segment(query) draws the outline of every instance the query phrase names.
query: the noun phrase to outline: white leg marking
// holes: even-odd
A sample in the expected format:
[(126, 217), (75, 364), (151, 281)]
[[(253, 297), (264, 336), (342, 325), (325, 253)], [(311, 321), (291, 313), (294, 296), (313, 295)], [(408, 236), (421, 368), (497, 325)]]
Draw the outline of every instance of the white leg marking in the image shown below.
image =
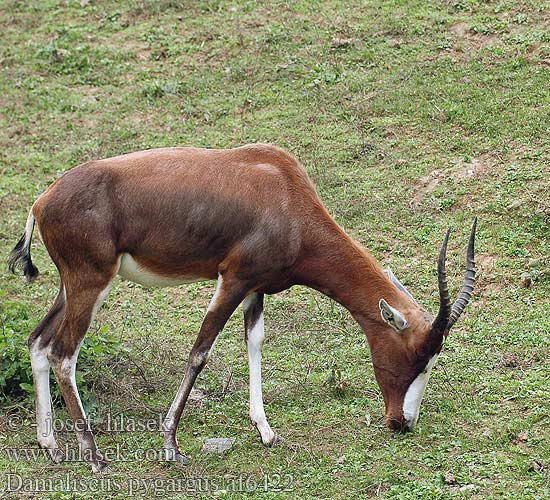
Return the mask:
[[(262, 312), (256, 322), (247, 333), (247, 344), (249, 365), (250, 409), (250, 418), (257, 428), (261, 436), (262, 442), (269, 446), (275, 443), (276, 436), (267, 421), (264, 408), (262, 391), (261, 368), (261, 351), (265, 337), (264, 330), (264, 316)], [(254, 297), (248, 296), (243, 303), (243, 307), (246, 311), (254, 301)]]
[(42, 349), (38, 348), (39, 342), (38, 338), (30, 349), (31, 366), (33, 374), (35, 390), (36, 404), (37, 434), (37, 439), (40, 446), (49, 449), (56, 449), (57, 446), (53, 431), (53, 419), (49, 379), (50, 365), (47, 356), (47, 348)]
[(421, 372), (411, 384), (408, 389), (405, 396), (403, 406), (403, 414), (409, 428), (413, 428), (416, 424), (419, 416), (420, 406), (430, 375), (433, 367), (437, 360), (438, 356), (436, 353), (427, 364), (423, 372)]
[(211, 311), (215, 309), (221, 292), (223, 281), (221, 274), (218, 278), (218, 279), (216, 287), (215, 292), (209, 304), (207, 311)]
[(98, 298), (97, 298), (93, 308), (90, 321), (90, 325), (92, 324), (98, 311), (101, 307), (103, 303), (109, 292), (112, 285), (112, 279), (107, 286), (99, 293)]
[[(222, 277), (223, 276), (219, 275), (215, 291), (207, 309), (207, 312), (214, 310), (216, 307), (220, 296), (223, 283)], [(209, 350), (205, 355), (207, 362), (210, 357), (212, 352), (217, 341), (218, 337), (216, 337)]]

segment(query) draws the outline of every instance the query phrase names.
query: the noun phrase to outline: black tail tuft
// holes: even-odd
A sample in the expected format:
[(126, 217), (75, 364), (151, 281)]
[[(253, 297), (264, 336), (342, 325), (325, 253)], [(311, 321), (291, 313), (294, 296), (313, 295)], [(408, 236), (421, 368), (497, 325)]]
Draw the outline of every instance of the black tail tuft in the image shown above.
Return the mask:
[(10, 272), (16, 274), (18, 268), (22, 269), (27, 282), (33, 281), (39, 274), (38, 270), (32, 261), (30, 254), (30, 241), (27, 242), (26, 234), (24, 233), (10, 254), (8, 265)]

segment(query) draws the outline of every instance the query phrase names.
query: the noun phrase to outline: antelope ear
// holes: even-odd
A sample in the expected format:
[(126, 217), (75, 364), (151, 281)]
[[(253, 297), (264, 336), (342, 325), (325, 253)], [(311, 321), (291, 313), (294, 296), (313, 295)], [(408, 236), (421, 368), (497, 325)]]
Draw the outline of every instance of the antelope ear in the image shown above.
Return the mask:
[(379, 302), (379, 306), (381, 314), (382, 319), (398, 333), (408, 327), (408, 323), (401, 313), (396, 309), (392, 307), (382, 298)]
[(398, 289), (402, 291), (406, 294), (416, 303), (416, 301), (412, 295), (408, 290), (398, 279), (394, 274), (390, 268), (388, 268), (384, 270), (390, 280)]

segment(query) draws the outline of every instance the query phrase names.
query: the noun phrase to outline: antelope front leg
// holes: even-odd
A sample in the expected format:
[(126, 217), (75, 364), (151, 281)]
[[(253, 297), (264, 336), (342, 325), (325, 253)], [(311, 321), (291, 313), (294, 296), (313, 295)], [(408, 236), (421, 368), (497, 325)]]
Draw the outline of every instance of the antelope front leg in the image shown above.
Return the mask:
[(277, 436), (268, 423), (266, 417), (263, 402), (261, 374), (261, 351), (265, 337), (264, 332), (263, 301), (263, 294), (254, 293), (248, 296), (243, 302), (245, 330), (245, 334), (247, 345), (249, 365), (250, 409), (250, 418), (260, 434), (263, 444), (267, 446), (271, 446), (275, 444), (277, 440)]
[(164, 421), (162, 430), (166, 460), (185, 464), (189, 464), (189, 459), (180, 452), (177, 442), (176, 433), (178, 424), (189, 395), (197, 377), (205, 365), (209, 357), (216, 338), (231, 315), (243, 298), (245, 288), (242, 283), (228, 278), (224, 278), (220, 275), (215, 293), (211, 301), (194, 345), (191, 351), (183, 380)]
[(165, 456), (167, 461), (172, 461), (187, 465), (189, 461), (188, 457), (182, 454), (179, 449), (176, 436), (177, 427), (190, 392), (195, 382), (198, 375), (206, 363), (209, 353), (210, 347), (204, 346), (206, 350), (193, 348), (190, 354), (184, 377), (163, 423), (162, 430), (164, 441)]

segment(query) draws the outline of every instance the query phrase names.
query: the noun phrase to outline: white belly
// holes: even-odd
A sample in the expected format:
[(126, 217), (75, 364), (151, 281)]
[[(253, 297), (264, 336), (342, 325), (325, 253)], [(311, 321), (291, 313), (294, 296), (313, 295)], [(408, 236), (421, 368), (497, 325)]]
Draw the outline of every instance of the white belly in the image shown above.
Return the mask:
[(147, 287), (162, 287), (173, 286), (200, 281), (204, 278), (196, 277), (185, 277), (187, 276), (169, 277), (163, 276), (154, 273), (143, 267), (140, 267), (137, 262), (133, 259), (131, 255), (127, 253), (122, 253), (120, 259), (120, 264), (118, 274), (124, 278)]

